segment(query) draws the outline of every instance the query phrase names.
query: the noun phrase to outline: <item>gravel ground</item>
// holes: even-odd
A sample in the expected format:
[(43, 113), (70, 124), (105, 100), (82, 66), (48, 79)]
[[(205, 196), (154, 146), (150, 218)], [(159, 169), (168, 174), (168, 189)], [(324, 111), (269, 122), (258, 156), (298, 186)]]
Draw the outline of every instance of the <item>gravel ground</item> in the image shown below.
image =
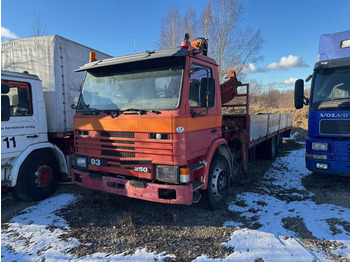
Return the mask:
[[(229, 239), (232, 234), (238, 228), (230, 227), (223, 227), (224, 222), (233, 220), (241, 223), (249, 229), (257, 229), (261, 226), (253, 219), (249, 220), (225, 208), (215, 212), (205, 210), (200, 204), (189, 206), (166, 205), (128, 198), (78, 187), (72, 184), (60, 185), (55, 194), (66, 193), (74, 193), (82, 196), (78, 201), (62, 210), (58, 213), (69, 223), (71, 229), (63, 238), (75, 237), (83, 244), (70, 251), (78, 256), (83, 256), (97, 252), (118, 253), (126, 252), (126, 254), (134, 253), (137, 248), (148, 247), (149, 251), (165, 252), (175, 255), (177, 259), (168, 257), (165, 261), (190, 261), (205, 253), (210, 258), (224, 258), (233, 251), (220, 244)], [(307, 190), (313, 193), (312, 199), (316, 204), (327, 203), (350, 208), (350, 178), (342, 177), (318, 176), (312, 174), (304, 178), (303, 185)], [(235, 201), (236, 195), (246, 192), (260, 192), (261, 188), (261, 180), (268, 181), (263, 175), (273, 162), (262, 160), (250, 165), (249, 171), (237, 178), (231, 190), (229, 202)], [(305, 246), (312, 248), (317, 247), (325, 251), (331, 250), (334, 243), (315, 239), (305, 226), (302, 220), (297, 218), (286, 218), (284, 222), (285, 228), (295, 232)], [(26, 207), (35, 204), (22, 202), (16, 199), (11, 199), (2, 202), (2, 228), (6, 227), (6, 222)], [(284, 142), (283, 148), (279, 155), (284, 155), (293, 150), (303, 147), (292, 139)], [(331, 258), (337, 261), (344, 261), (335, 255)], [(289, 201), (296, 201), (295, 197), (291, 195)], [(350, 229), (350, 222), (343, 226)], [(338, 221), (326, 221), (331, 225)], [(286, 195), (284, 190), (283, 198)], [(337, 230), (335, 225), (333, 230)], [(236, 205), (240, 204), (236, 201)]]

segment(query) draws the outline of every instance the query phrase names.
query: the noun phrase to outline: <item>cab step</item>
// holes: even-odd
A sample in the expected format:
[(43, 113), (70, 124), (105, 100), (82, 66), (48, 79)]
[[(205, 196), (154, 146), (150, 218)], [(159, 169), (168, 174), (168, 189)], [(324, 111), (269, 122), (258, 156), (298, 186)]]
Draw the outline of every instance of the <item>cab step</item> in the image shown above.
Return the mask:
[(193, 191), (194, 193), (196, 191), (204, 185), (204, 182), (197, 181), (193, 181), (192, 183)]
[(194, 204), (199, 202), (202, 197), (202, 195), (200, 191), (198, 190), (194, 192), (193, 193), (193, 198), (192, 203), (194, 203)]
[(192, 184), (193, 188), (193, 198), (192, 203), (198, 203), (200, 200), (202, 196), (202, 194), (199, 189), (200, 188), (204, 185), (204, 182), (196, 181), (195, 180)]

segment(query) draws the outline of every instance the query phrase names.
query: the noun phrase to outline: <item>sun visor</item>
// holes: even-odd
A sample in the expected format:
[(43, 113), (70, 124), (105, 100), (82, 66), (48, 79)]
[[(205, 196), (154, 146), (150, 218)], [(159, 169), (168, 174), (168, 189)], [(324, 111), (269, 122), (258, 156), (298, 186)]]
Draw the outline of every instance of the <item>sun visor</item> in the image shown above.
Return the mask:
[(172, 48), (174, 49), (170, 49), (151, 51), (147, 51), (140, 53), (129, 55), (112, 58), (108, 59), (100, 60), (85, 64), (85, 65), (75, 70), (75, 72), (79, 72), (96, 68), (110, 66), (127, 63), (150, 60), (155, 59), (166, 57), (181, 56), (185, 56), (189, 54), (189, 53), (186, 49), (182, 48)]

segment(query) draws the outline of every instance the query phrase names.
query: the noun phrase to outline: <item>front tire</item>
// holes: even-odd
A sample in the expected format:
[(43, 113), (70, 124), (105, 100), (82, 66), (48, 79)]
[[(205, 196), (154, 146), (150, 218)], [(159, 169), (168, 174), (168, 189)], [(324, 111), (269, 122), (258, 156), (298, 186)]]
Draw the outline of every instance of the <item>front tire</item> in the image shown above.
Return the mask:
[(207, 206), (211, 210), (216, 210), (220, 209), (224, 206), (227, 201), (229, 193), (229, 184), (230, 176), (229, 169), (230, 171), (229, 165), (225, 157), (221, 155), (216, 155), (213, 159), (210, 168), (209, 172), (208, 185), (206, 190), (204, 196)]
[(15, 189), (16, 195), (20, 198), (25, 201), (36, 201), (41, 200), (46, 198), (53, 193), (56, 189), (58, 184), (59, 176), (59, 169), (58, 164), (54, 156), (48, 151), (43, 150), (41, 151), (35, 151), (29, 155), (25, 161), (22, 164), (19, 171), (17, 182)]

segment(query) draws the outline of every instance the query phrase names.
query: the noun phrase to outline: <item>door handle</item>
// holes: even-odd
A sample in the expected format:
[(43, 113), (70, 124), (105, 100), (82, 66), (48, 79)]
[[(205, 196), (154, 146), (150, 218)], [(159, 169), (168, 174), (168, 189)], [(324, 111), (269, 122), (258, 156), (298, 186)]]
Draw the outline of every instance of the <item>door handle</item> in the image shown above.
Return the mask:
[(211, 133), (216, 133), (217, 131), (217, 129), (213, 129), (212, 128)]
[(37, 138), (39, 136), (37, 135), (30, 135), (32, 136), (27, 136), (27, 138)]

